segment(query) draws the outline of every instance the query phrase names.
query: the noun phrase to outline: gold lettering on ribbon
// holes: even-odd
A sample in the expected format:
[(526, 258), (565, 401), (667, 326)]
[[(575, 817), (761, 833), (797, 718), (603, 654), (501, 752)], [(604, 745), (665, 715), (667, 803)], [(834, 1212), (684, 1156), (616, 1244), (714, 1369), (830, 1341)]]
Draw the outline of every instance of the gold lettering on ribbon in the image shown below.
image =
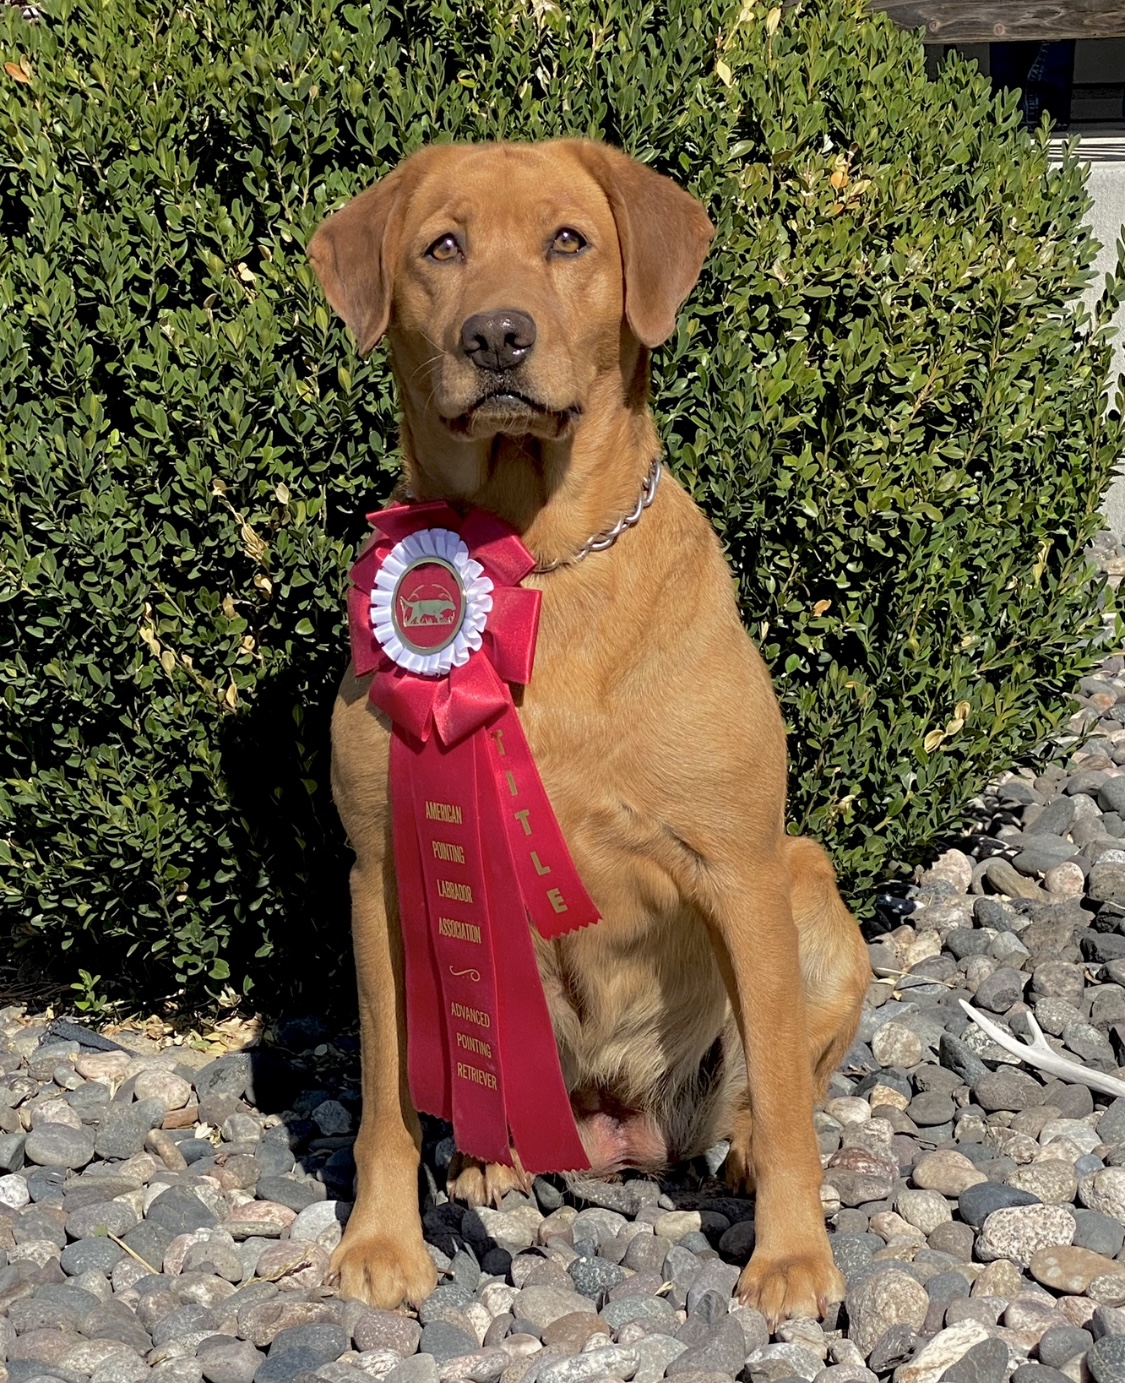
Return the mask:
[(491, 732), (496, 742), (498, 754), (501, 758), (507, 755), (503, 742), (503, 729), (499, 728)]
[(567, 905), (561, 894), (560, 890), (555, 887), (547, 891), (547, 898), (556, 913), (563, 913), (569, 910)]
[(521, 811), (511, 813), (523, 828), (523, 832), (525, 836), (531, 835), (531, 827), (527, 819), (531, 814), (526, 807)]
[(468, 1006), (454, 1001), (450, 1005), (450, 1013), (453, 1018), (470, 1022), (484, 1029), (489, 1029), (491, 1025), (491, 1017), (487, 1011)]
[(509, 789), (511, 795), (518, 795), (518, 787), (515, 780), (514, 774), (510, 771), (505, 771), (505, 776)]
[(477, 925), (446, 917), (438, 917), (438, 930), (439, 934), (467, 941), (478, 945), (481, 944), (481, 928)]
[(475, 1054), (483, 1056), (487, 1059), (492, 1059), (492, 1049), (490, 1043), (458, 1031), (456, 1035), (458, 1046), (463, 1048)]
[(425, 801), (425, 815), (427, 819), (440, 821), (453, 824), (463, 824), (462, 811), (460, 805), (434, 801)]
[(457, 1077), (493, 1090), (497, 1089), (497, 1082), (495, 1076), (467, 1063), (458, 1062), (456, 1066)]
[(550, 866), (542, 864), (536, 852), (531, 850), (530, 857), (537, 874), (541, 876), (551, 873)]
[(460, 845), (436, 840), (431, 840), (433, 854), (436, 858), (445, 862), (453, 862), (464, 864), (465, 860), (464, 848)]
[(439, 896), (470, 904), (474, 901), (470, 885), (440, 878), (437, 881), (437, 889)]

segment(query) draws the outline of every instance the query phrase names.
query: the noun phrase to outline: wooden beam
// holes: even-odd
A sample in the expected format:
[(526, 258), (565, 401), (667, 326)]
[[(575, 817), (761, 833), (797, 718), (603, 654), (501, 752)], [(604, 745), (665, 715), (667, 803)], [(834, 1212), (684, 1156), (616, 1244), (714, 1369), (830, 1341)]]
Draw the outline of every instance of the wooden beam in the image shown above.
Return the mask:
[(925, 26), (925, 43), (971, 43), (1024, 40), (1049, 41), (1076, 38), (1105, 38), (1125, 36), (1125, 3), (1121, 0), (981, 0), (981, 4), (968, 0), (873, 0), (873, 7), (884, 11), (901, 27), (917, 28)]

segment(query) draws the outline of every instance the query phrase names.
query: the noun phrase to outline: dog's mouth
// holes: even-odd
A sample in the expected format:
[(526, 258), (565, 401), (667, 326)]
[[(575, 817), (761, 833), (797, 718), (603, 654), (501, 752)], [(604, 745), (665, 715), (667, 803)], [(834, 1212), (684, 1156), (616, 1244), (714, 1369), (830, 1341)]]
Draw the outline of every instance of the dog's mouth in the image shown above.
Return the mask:
[(551, 411), (538, 401), (520, 392), (510, 389), (498, 389), (484, 395), (468, 410), (469, 414), (485, 412), (510, 413), (528, 412), (541, 415), (547, 414)]
[(501, 385), (482, 395), (460, 414), (443, 420), (450, 430), (462, 435), (478, 436), (500, 432), (515, 434), (531, 433), (551, 437), (559, 437), (576, 421), (582, 411), (579, 405), (572, 405), (560, 410), (551, 408), (544, 403), (512, 387)]

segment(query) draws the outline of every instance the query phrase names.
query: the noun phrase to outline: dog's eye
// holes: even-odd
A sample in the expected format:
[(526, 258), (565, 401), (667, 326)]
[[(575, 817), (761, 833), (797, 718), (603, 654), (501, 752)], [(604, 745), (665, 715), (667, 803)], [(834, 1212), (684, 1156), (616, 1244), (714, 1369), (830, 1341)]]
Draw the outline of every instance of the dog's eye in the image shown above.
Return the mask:
[(562, 228), (556, 234), (552, 243), (552, 250), (556, 253), (564, 255), (574, 255), (587, 246), (587, 242), (581, 234), (572, 228)]
[(434, 242), (426, 252), (426, 256), (438, 262), (448, 262), (461, 256), (461, 248), (456, 236), (451, 233), (447, 233)]

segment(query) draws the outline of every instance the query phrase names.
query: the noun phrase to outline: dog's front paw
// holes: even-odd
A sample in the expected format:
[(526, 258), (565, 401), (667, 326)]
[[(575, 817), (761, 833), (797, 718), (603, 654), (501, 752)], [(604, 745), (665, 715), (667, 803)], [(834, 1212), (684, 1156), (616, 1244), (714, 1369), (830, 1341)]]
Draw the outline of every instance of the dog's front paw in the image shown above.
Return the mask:
[(524, 1170), (513, 1150), (513, 1166), (485, 1162), (457, 1153), (451, 1163), (445, 1189), (449, 1197), (473, 1207), (488, 1206), (498, 1207), (509, 1190), (516, 1190), (531, 1195), (533, 1178)]
[(376, 1308), (394, 1309), (406, 1302), (415, 1307), (432, 1292), (437, 1282), (436, 1268), (420, 1236), (412, 1243), (378, 1234), (346, 1234), (331, 1260), (330, 1271), (338, 1277), (341, 1296), (357, 1298)]
[(772, 1253), (764, 1249), (757, 1249), (739, 1279), (735, 1294), (742, 1303), (757, 1308), (766, 1318), (772, 1330), (780, 1321), (792, 1317), (824, 1317), (829, 1304), (843, 1299), (845, 1284), (827, 1246), (804, 1253)]

